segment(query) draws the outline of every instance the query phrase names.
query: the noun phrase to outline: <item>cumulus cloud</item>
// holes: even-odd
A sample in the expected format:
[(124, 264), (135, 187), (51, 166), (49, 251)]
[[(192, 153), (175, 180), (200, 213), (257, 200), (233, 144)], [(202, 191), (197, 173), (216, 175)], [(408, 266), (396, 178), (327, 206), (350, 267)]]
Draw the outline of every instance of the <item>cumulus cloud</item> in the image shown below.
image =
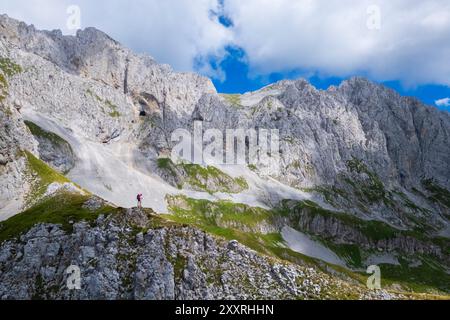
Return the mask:
[(400, 80), (407, 85), (436, 83), (450, 85), (450, 2), (446, 0), (431, 0), (427, 1), (415, 0), (362, 0), (358, 1), (348, 0), (245, 0), (225, 0), (225, 12), (233, 22), (232, 29), (235, 43), (246, 51), (251, 68), (256, 74), (287, 71), (297, 69), (307, 73), (311, 71), (326, 76), (349, 76), (355, 74), (362, 74), (376, 80)]
[(112, 0), (21, 0), (10, 1), (2, 0), (0, 6), (0, 12), (6, 13), (12, 17), (34, 24), (39, 29), (61, 29), (66, 35), (74, 32), (67, 29), (66, 23), (69, 16), (66, 11), (70, 5), (78, 5), (81, 11), (81, 28), (93, 26), (107, 33), (127, 46), (139, 52), (145, 52), (155, 57), (158, 61), (171, 64), (176, 70), (187, 71), (193, 70), (195, 60), (201, 59), (208, 56), (223, 56), (225, 52), (225, 47), (231, 40), (232, 36), (229, 30), (220, 23), (217, 14), (221, 6), (219, 0), (198, 0), (194, 1), (184, 0), (136, 0), (130, 1)]
[(447, 97), (447, 98), (440, 99), (435, 101), (435, 104), (440, 107), (450, 107), (450, 98)]
[[(355, 75), (362, 75), (378, 81), (399, 80), (408, 86), (424, 84), (439, 84), (450, 85), (450, 1), (446, 0), (283, 0), (135, 0), (19, 0), (11, 1), (1, 0), (0, 11), (42, 28), (50, 29), (58, 28), (66, 32), (67, 7), (72, 4), (80, 5), (82, 27), (94, 26), (104, 31), (136, 51), (149, 53), (159, 61), (171, 64), (177, 70), (198, 70), (205, 74), (224, 80), (225, 75), (220, 68), (220, 63), (227, 54), (226, 48), (231, 46), (243, 49), (251, 73), (258, 76), (295, 71), (308, 75), (345, 77)], [(219, 22), (226, 14), (227, 27)]]

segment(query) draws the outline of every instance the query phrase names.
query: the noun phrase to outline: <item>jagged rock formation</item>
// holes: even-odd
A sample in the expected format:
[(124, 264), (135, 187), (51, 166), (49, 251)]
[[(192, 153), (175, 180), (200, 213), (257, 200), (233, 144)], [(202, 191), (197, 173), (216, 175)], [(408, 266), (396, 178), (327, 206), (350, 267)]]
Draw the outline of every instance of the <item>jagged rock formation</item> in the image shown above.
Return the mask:
[(25, 149), (37, 154), (37, 145), (21, 118), (17, 110), (11, 105), (0, 102), (0, 191), (0, 217), (4, 219), (13, 215), (21, 210), (23, 203), (23, 195), (27, 193), (30, 187), (29, 183), (25, 180), (25, 174), (27, 170), (26, 162), (21, 151)]
[[(384, 219), (400, 226), (408, 225), (408, 218), (397, 214), (398, 208), (393, 205), (398, 200), (388, 193), (397, 189), (409, 195), (410, 200), (435, 213), (428, 222), (440, 227), (448, 223), (441, 220), (442, 215), (448, 215), (449, 208), (438, 203), (429, 203), (428, 199), (414, 194), (413, 190), (424, 190), (423, 181), (430, 178), (443, 188), (449, 188), (449, 145), (446, 141), (450, 131), (450, 114), (426, 106), (414, 99), (401, 97), (392, 90), (359, 78), (344, 81), (339, 87), (332, 87), (325, 91), (316, 89), (304, 80), (282, 82), (242, 96), (237, 107), (229, 109), (230, 101), (212, 96), (204, 96), (195, 109), (195, 116), (203, 118), (205, 127), (218, 128), (236, 127), (251, 128), (258, 127), (279, 129), (281, 138), (281, 173), (275, 175), (279, 181), (301, 188), (314, 188), (322, 186), (327, 189), (337, 186), (340, 190), (329, 190), (330, 198), (337, 198), (337, 206), (359, 215)], [(355, 194), (366, 187), (372, 189), (381, 188), (377, 195), (364, 197), (360, 206), (355, 206), (359, 197)], [(355, 161), (359, 161), (365, 170), (354, 170), (350, 164)], [(259, 168), (261, 173), (273, 175), (270, 168)], [(362, 186), (356, 179), (363, 180), (368, 177), (373, 180)], [(382, 181), (381, 186), (375, 184)]]

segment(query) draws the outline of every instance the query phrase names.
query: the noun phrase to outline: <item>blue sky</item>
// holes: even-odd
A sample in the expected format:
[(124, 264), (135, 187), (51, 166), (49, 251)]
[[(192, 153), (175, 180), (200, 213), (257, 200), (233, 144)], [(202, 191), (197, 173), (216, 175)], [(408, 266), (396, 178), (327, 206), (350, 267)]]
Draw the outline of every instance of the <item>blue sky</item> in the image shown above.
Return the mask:
[(450, 1), (446, 0), (267, 0), (135, 0), (131, 1), (119, 0), (0, 0), (0, 12), (33, 25), (40, 29), (60, 29), (66, 34), (75, 34), (76, 28), (69, 28), (67, 22), (72, 14), (69, 9), (74, 5), (79, 9), (79, 28), (96, 27), (137, 52), (150, 54), (159, 62), (170, 64), (176, 71), (195, 71), (211, 78), (220, 93), (241, 93), (253, 90), (282, 79), (306, 78), (316, 87), (324, 89), (352, 76), (363, 76), (373, 81), (384, 84), (398, 91), (403, 95), (414, 96), (426, 103), (450, 111)]
[[(219, 92), (224, 93), (243, 93), (256, 90), (279, 80), (288, 79), (306, 78), (313, 85), (317, 88), (324, 90), (333, 85), (338, 85), (343, 81), (352, 76), (362, 76), (370, 78), (365, 72), (355, 72), (350, 76), (344, 77), (328, 75), (329, 76), (322, 76), (318, 73), (310, 70), (306, 71), (299, 69), (286, 70), (282, 72), (276, 72), (259, 75), (256, 74), (250, 75), (249, 64), (248, 64), (245, 50), (239, 47), (234, 46), (230, 46), (226, 48), (226, 58), (218, 63), (214, 60), (210, 62), (215, 68), (219, 67), (224, 73), (224, 78), (212, 78), (214, 84)], [(400, 80), (392, 80), (388, 81), (376, 80), (375, 81), (395, 90), (404, 96), (412, 96), (417, 98), (425, 103), (436, 107), (441, 110), (450, 111), (449, 104), (436, 102), (450, 96), (450, 86), (438, 84), (422, 84), (406, 85)], [(227, 28), (233, 27), (233, 22), (231, 18), (225, 15), (219, 15), (219, 22)]]

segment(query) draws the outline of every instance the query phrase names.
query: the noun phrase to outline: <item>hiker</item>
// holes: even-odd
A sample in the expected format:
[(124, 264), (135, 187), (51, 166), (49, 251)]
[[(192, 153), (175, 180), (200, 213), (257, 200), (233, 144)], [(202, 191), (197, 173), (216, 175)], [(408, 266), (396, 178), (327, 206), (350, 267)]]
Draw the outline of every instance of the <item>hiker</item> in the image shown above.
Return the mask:
[(138, 208), (142, 208), (142, 202), (143, 196), (142, 194), (138, 194), (137, 196)]

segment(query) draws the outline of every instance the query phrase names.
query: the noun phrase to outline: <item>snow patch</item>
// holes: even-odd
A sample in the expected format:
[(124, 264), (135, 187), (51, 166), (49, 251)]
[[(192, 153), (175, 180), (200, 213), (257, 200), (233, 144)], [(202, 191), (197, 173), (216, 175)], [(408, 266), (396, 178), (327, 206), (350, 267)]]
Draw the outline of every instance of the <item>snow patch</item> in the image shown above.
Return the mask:
[(383, 253), (385, 254), (374, 254), (369, 256), (366, 260), (366, 264), (369, 265), (387, 264), (396, 265), (400, 265), (398, 258), (391, 254)]
[(320, 243), (313, 240), (305, 234), (298, 231), (292, 228), (286, 226), (282, 230), (281, 234), (283, 238), (286, 242), (289, 248), (294, 251), (298, 252), (307, 256), (319, 259), (329, 263), (341, 266), (346, 267), (345, 262), (340, 258), (332, 251)]

